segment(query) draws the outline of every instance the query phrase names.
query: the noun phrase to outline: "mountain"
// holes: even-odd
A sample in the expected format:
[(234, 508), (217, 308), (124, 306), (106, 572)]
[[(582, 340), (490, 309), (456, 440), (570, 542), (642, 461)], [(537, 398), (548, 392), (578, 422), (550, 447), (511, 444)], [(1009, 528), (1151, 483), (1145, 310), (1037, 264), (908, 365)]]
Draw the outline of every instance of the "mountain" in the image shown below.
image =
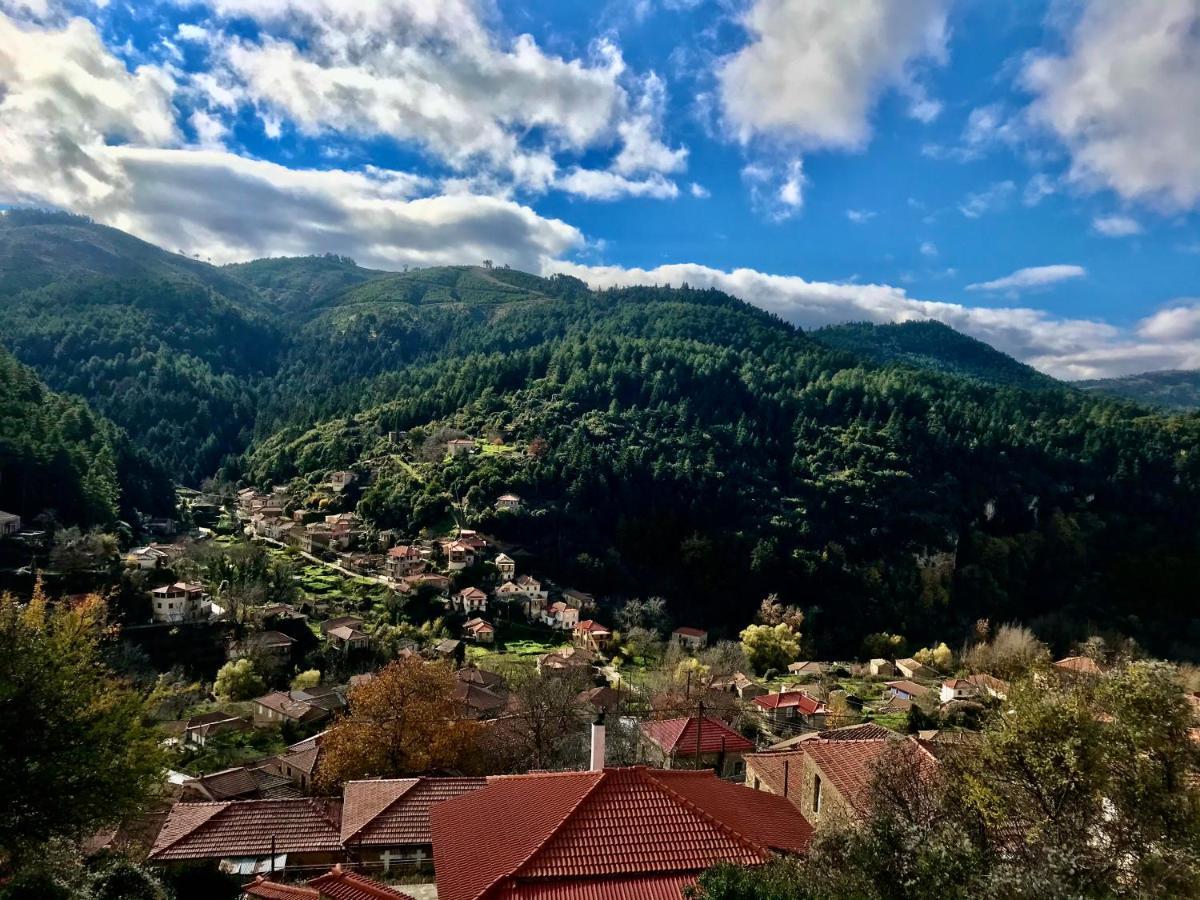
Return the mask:
[(1151, 372), (1117, 378), (1072, 382), (1073, 386), (1084, 390), (1128, 399), (1149, 406), (1175, 410), (1200, 410), (1200, 370), (1185, 371), (1165, 371)]
[[(337, 503), (381, 527), (440, 533), (457, 517), (523, 549), (526, 569), (608, 598), (664, 596), (677, 619), (733, 634), (769, 591), (805, 608), (812, 653), (853, 654), (867, 632), (898, 632), (917, 646), (936, 639), (958, 644), (978, 619), (1030, 622), (1059, 645), (1101, 627), (1130, 635), (1158, 653), (1200, 657), (1200, 626), (1194, 616), (1194, 574), (1200, 562), (1200, 416), (1165, 416), (1057, 383), (944, 326), (842, 329), (807, 335), (767, 312), (717, 291), (640, 287), (593, 292), (577, 279), (467, 266), (377, 274), (335, 257), (269, 260), (217, 269), (138, 246), (143, 275), (95, 273), (27, 286), (0, 297), (0, 335), (56, 389), (66, 385), (116, 421), (180, 478), (222, 473), (261, 486), (289, 482), (305, 503)], [(362, 476), (353, 490), (335, 497), (322, 487), (331, 471), (350, 468)], [(447, 457), (447, 439), (464, 434), (479, 440), (477, 455)], [(492, 503), (508, 490), (526, 498), (525, 512), (500, 515)], [(839, 334), (858, 346), (833, 349)]]
[(170, 480), (133, 447), (124, 433), (94, 413), (82, 401), (51, 392), (33, 373), (0, 347), (0, 509), (20, 515), (27, 521), (44, 511), (52, 511), (63, 522), (82, 525), (111, 524), (119, 515), (129, 519), (136, 509), (149, 514), (166, 514), (173, 508), (174, 494)]
[(810, 333), (813, 338), (831, 348), (846, 351), (880, 364), (899, 364), (931, 369), (973, 378), (991, 384), (1034, 390), (1044, 389), (1059, 384), (1055, 380), (978, 340), (956, 331), (943, 323), (930, 320), (881, 325), (858, 323), (824, 327)]

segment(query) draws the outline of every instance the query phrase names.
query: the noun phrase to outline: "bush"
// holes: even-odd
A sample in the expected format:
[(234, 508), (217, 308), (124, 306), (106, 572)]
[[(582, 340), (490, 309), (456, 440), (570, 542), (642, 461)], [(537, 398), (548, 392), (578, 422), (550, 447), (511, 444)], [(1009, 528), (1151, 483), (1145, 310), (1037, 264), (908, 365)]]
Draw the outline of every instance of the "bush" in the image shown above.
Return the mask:
[(245, 658), (231, 661), (222, 666), (216, 677), (214, 691), (218, 697), (232, 701), (247, 700), (262, 695), (266, 689), (265, 682), (250, 659)]

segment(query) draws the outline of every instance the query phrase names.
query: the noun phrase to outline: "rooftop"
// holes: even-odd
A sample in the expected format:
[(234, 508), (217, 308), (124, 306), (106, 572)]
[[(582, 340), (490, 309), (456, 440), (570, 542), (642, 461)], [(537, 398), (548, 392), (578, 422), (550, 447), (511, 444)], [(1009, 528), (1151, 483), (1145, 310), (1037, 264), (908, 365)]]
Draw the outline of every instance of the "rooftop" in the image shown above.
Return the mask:
[(698, 752), (704, 754), (724, 752), (748, 752), (754, 750), (754, 744), (720, 720), (706, 715), (703, 719), (694, 716), (642, 722), (639, 728), (644, 736), (668, 754), (680, 753), (685, 754)]
[(305, 798), (195, 803), (175, 803), (152, 846), (149, 859), (159, 861), (220, 858), (226, 856), (245, 856), (308, 852), (334, 852), (342, 850), (339, 838), (340, 804)]

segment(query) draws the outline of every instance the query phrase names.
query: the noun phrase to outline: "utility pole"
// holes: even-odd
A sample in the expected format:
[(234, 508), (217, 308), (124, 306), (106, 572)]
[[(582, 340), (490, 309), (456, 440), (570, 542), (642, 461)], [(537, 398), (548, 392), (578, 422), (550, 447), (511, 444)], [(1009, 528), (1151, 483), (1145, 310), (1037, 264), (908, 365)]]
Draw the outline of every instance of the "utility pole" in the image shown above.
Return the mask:
[(695, 767), (698, 771), (700, 767), (701, 745), (702, 732), (704, 719), (704, 705), (702, 699), (698, 703), (698, 710), (696, 736), (695, 761)]

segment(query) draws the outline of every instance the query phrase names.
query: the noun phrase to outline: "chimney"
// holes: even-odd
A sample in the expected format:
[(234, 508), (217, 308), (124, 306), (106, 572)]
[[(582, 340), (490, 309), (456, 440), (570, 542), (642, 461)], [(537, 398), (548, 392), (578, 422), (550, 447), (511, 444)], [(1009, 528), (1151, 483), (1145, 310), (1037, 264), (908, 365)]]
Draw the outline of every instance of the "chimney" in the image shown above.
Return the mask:
[(591, 746), (590, 769), (594, 771), (602, 771), (605, 766), (605, 710), (601, 708), (591, 726)]

